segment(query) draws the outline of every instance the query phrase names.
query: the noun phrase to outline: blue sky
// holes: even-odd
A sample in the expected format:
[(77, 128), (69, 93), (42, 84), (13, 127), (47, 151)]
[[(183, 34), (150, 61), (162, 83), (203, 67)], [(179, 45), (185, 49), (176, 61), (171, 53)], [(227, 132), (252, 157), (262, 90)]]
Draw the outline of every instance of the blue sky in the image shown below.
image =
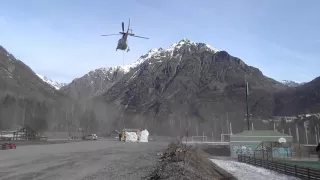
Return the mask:
[[(232, 55), (240, 58), (248, 64), (259, 68), (264, 74), (277, 80), (287, 79), (301, 81), (309, 81), (320, 75), (320, 1), (316, 0), (301, 1), (295, 0), (206, 0), (163, 0), (159, 1), (143, 0), (66, 0), (2, 0), (0, 10), (0, 44), (38, 73), (60, 82), (69, 82), (76, 77), (80, 77), (89, 71), (104, 66), (115, 66), (134, 62), (151, 48), (166, 47), (186, 37), (193, 41), (207, 43), (220, 50), (226, 50)], [(105, 33), (118, 33), (121, 29), (121, 22), (124, 21), (126, 26), (130, 16), (133, 32), (138, 35), (150, 37), (149, 40), (130, 38), (129, 45), (132, 50), (128, 53), (124, 53), (124, 62), (122, 51), (115, 52), (118, 36), (108, 37), (99, 36)]]

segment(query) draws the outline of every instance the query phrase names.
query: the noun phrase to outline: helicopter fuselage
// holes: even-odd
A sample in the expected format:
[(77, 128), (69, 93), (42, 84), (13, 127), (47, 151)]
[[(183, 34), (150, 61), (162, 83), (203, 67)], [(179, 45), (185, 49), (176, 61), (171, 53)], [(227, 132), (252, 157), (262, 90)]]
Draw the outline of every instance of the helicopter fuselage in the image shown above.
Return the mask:
[(124, 34), (121, 39), (118, 40), (118, 44), (116, 50), (120, 49), (121, 50), (126, 50), (128, 47), (127, 40), (127, 36), (129, 35), (125, 34)]

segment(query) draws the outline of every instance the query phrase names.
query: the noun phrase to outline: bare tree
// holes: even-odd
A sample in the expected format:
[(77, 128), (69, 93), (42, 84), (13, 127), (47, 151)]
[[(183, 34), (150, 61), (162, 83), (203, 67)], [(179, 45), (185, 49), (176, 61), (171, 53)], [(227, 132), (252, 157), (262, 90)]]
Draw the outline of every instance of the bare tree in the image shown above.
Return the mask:
[(40, 133), (40, 134), (45, 131), (48, 127), (47, 121), (44, 119), (38, 116), (39, 117), (35, 116), (37, 117), (33, 117), (33, 118), (28, 120), (27, 122), (26, 120), (26, 125), (28, 126), (38, 133)]
[(85, 134), (88, 134), (89, 131), (93, 131), (96, 130), (97, 125), (96, 120), (96, 116), (94, 111), (92, 110), (87, 109), (83, 114), (80, 120), (80, 125), (84, 130)]

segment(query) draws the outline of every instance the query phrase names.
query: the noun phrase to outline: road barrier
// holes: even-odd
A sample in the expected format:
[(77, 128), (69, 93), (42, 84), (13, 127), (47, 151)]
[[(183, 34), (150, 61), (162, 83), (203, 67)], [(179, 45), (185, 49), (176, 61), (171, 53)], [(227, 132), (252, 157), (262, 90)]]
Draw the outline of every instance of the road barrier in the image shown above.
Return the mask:
[(313, 180), (320, 180), (320, 170), (318, 169), (308, 168), (300, 166), (294, 165), (290, 165), (285, 163), (281, 163), (273, 161), (265, 160), (252, 157), (248, 156), (238, 155), (238, 161), (241, 162), (250, 164), (255, 166), (259, 166), (268, 169), (272, 170), (288, 175), (293, 176), (304, 179)]

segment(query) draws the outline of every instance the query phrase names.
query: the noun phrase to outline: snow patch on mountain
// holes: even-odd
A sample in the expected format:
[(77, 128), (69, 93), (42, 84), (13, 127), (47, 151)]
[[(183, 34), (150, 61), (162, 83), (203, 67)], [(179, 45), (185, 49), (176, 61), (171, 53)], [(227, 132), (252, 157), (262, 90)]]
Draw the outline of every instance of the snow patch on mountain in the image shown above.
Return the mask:
[(48, 77), (38, 74), (36, 74), (40, 79), (48, 84), (58, 90), (62, 87), (66, 85), (66, 83), (59, 83), (48, 78)]
[(163, 49), (161, 48), (154, 48), (150, 50), (149, 49), (148, 53), (142, 56), (136, 61), (133, 63), (127, 65), (121, 66), (118, 67), (122, 68), (125, 73), (129, 72), (131, 69), (136, 67), (147, 60), (148, 60), (153, 57), (160, 53)]
[(282, 80), (281, 83), (283, 83), (283, 84), (288, 86), (291, 87), (297, 87), (302, 85), (305, 84), (305, 83), (297, 81), (287, 80)]
[(211, 51), (215, 52), (218, 51), (218, 50), (209, 45), (204, 43), (200, 43), (192, 41), (186, 38), (183, 39), (176, 43), (174, 43), (165, 50), (168, 51), (173, 51), (173, 50), (181, 48), (183, 46), (194, 46), (198, 47), (200, 46), (204, 48), (207, 48), (205, 49)]

